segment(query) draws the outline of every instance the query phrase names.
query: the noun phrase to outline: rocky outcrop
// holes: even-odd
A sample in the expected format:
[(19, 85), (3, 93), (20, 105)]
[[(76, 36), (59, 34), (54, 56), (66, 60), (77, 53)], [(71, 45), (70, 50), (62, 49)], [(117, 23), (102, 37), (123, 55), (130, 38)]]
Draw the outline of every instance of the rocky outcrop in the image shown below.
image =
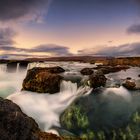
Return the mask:
[(126, 88), (130, 90), (134, 90), (136, 86), (136, 83), (134, 81), (130, 80), (126, 80), (122, 85)]
[(82, 75), (89, 75), (93, 74), (93, 70), (90, 68), (85, 68), (80, 71)]
[(121, 58), (109, 58), (98, 60), (93, 60), (90, 62), (91, 64), (94, 63), (102, 63), (104, 65), (110, 66), (125, 65), (134, 66), (138, 66), (139, 68), (140, 64), (140, 57), (125, 57)]
[(12, 101), (0, 98), (0, 136), (1, 134), (0, 139), (3, 140), (61, 140), (63, 139), (53, 134), (45, 133), (47, 132), (42, 132), (39, 128), (37, 123), (31, 118), (24, 114), (18, 106), (12, 102)]
[(36, 70), (38, 72), (46, 72), (47, 71), (48, 72), (57, 74), (65, 72), (66, 71), (62, 68), (58, 66), (54, 66), (56, 67), (47, 67), (43, 68), (39, 67), (34, 68), (34, 70)]
[(121, 71), (122, 70), (126, 70), (130, 67), (128, 66), (98, 66), (98, 67), (94, 69), (99, 70), (103, 72), (103, 74), (107, 74)]
[(100, 72), (93, 74), (89, 77), (90, 87), (95, 88), (103, 86), (105, 86), (107, 79), (102, 73), (103, 72), (98, 73)]
[(23, 82), (23, 86), (22, 90), (26, 90), (40, 93), (49, 93), (51, 94), (56, 93), (60, 91), (60, 84), (63, 78), (63, 77), (57, 74), (54, 73), (59, 73), (63, 71), (63, 69), (59, 67), (55, 67), (53, 68), (34, 68), (30, 70), (28, 70), (27, 75)]
[(133, 79), (130, 77), (125, 78), (128, 80), (129, 80)]

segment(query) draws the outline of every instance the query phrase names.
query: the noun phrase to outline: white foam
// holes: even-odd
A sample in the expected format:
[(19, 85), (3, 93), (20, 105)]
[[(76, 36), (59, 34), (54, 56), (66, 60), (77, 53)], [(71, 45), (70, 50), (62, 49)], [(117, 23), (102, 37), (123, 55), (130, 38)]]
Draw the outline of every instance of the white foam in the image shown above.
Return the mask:
[(121, 86), (122, 87), (116, 88), (107, 88), (104, 92), (104, 93), (102, 94), (107, 95), (110, 93), (112, 93), (122, 97), (126, 100), (129, 101), (131, 101), (131, 95), (127, 89)]
[(84, 94), (88, 91), (89, 91), (89, 88), (77, 88), (77, 84), (75, 83), (74, 83), (63, 81), (61, 84), (60, 92), (55, 94), (41, 94), (25, 91), (13, 94), (8, 97), (7, 98), (11, 100), (20, 106), (23, 112), (29, 116), (35, 119), (36, 121), (39, 125), (42, 130), (47, 131), (53, 126), (60, 126), (59, 119), (60, 114), (68, 107), (77, 96), (80, 96)]

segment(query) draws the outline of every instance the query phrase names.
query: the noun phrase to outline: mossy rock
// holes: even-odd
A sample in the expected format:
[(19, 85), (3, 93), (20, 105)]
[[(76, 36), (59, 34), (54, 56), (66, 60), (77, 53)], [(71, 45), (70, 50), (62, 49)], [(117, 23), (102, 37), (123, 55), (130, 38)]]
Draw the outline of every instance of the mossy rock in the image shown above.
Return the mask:
[(63, 128), (82, 138), (82, 139), (89, 140), (137, 140), (140, 130), (140, 111), (133, 110), (129, 104), (129, 102), (125, 101), (122, 97), (111, 93), (108, 95), (109, 97), (102, 96), (102, 94), (97, 94), (93, 93), (89, 95), (84, 97), (81, 97), (77, 99), (62, 113), (60, 117), (60, 121), (62, 128)]
[(57, 69), (53, 70), (51, 69), (53, 68), (49, 68), (49, 71), (48, 68), (34, 68), (30, 70), (28, 70), (26, 77), (23, 82), (22, 86), (23, 86), (22, 90), (24, 90), (40, 93), (49, 93), (51, 94), (56, 93), (60, 91), (60, 85), (63, 78), (63, 77), (57, 74), (53, 73), (50, 72), (50, 70), (54, 72)]

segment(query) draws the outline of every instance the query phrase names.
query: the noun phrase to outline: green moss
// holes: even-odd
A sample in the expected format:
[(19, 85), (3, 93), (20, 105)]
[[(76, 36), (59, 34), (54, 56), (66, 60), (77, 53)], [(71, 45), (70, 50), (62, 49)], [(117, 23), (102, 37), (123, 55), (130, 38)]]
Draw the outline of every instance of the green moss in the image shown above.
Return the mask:
[(98, 140), (106, 140), (105, 135), (103, 131), (99, 131), (97, 134)]
[(76, 127), (77, 128), (83, 129), (88, 127), (89, 123), (88, 118), (84, 112), (82, 110), (80, 106), (73, 105), (66, 111), (65, 111), (64, 115), (63, 113), (62, 121), (66, 126), (68, 129), (72, 129)]
[(86, 132), (81, 134), (80, 137), (81, 139), (88, 140), (94, 140), (95, 139), (95, 135), (93, 131), (89, 130)]

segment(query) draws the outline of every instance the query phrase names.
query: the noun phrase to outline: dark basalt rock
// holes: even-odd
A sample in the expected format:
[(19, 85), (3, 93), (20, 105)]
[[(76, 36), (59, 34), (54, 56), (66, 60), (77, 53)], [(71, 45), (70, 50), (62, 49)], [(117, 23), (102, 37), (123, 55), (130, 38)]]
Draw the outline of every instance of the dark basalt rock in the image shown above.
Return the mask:
[(130, 80), (127, 80), (121, 85), (130, 90), (134, 90), (136, 86), (136, 83), (134, 81)]
[(63, 139), (53, 134), (45, 133), (47, 132), (42, 132), (39, 128), (37, 123), (31, 118), (24, 114), (18, 106), (11, 101), (9, 100), (0, 98), (0, 136), (0, 140), (61, 140)]
[[(60, 84), (63, 78), (62, 76), (48, 72), (48, 70), (44, 68), (34, 68), (30, 70), (28, 70), (27, 75), (23, 82), (23, 89), (21, 90), (25, 90), (41, 93), (49, 93), (51, 94), (56, 93), (60, 91)], [(50, 70), (52, 70), (51, 67)]]
[(44, 67), (46, 68), (39, 67), (35, 67), (29, 70), (28, 71), (34, 75), (35, 74), (41, 72), (49, 72), (55, 74), (57, 74), (65, 72), (66, 71), (62, 68), (58, 66), (54, 67)]
[(125, 78), (128, 80), (129, 80), (133, 79), (130, 77)]
[(100, 73), (99, 71), (98, 73), (90, 75), (89, 79), (90, 85), (90, 87), (95, 88), (103, 86), (105, 86), (107, 79), (102, 73), (103, 72)]
[(80, 71), (82, 75), (89, 75), (93, 74), (93, 70), (90, 68), (85, 68)]
[(97, 68), (93, 68), (99, 70), (103, 72), (103, 74), (107, 74), (121, 71), (121, 70), (125, 70), (129, 68), (128, 66), (98, 66)]

